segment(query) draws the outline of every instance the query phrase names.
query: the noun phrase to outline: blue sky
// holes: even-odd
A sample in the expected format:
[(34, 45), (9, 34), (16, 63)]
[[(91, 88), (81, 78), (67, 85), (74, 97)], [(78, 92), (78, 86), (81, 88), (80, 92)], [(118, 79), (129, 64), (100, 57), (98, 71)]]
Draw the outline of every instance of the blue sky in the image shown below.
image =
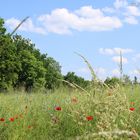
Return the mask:
[(81, 58), (73, 52), (77, 52), (81, 54), (87, 58), (95, 70), (98, 76), (103, 79), (107, 76), (119, 76), (119, 69), (118, 65), (119, 57), (119, 52), (122, 51), (123, 57), (123, 65), (124, 73), (129, 75), (132, 77), (135, 75), (139, 77), (138, 69), (140, 69), (140, 63), (139, 65), (140, 55), (140, 40), (139, 36), (140, 32), (140, 0), (73, 0), (41, 0), (43, 1), (35, 0), (2, 0), (1, 3), (0, 13), (0, 17), (5, 18), (5, 25), (10, 33), (15, 28), (21, 20), (27, 16), (31, 17), (21, 26), (17, 32), (26, 38), (30, 38), (32, 42), (36, 44), (36, 48), (40, 49), (41, 53), (46, 53), (53, 58), (59, 62), (62, 67), (62, 73), (65, 74), (69, 71), (74, 71), (78, 75), (83, 77), (86, 79), (91, 79), (90, 73), (86, 65)]

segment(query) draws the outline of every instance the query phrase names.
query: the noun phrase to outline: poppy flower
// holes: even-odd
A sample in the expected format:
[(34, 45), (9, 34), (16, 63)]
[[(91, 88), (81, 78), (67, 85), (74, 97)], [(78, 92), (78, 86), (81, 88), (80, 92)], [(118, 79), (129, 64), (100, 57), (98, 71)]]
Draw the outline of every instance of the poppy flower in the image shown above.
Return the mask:
[(133, 111), (136, 109), (133, 107), (131, 107), (130, 110)]
[(85, 118), (89, 121), (93, 120), (93, 116), (88, 116)]
[(59, 106), (58, 106), (54, 108), (56, 109), (54, 110), (61, 111), (61, 107)]
[(5, 119), (4, 118), (0, 118), (0, 121), (5, 121)]
[(9, 121), (14, 122), (14, 118), (9, 118)]

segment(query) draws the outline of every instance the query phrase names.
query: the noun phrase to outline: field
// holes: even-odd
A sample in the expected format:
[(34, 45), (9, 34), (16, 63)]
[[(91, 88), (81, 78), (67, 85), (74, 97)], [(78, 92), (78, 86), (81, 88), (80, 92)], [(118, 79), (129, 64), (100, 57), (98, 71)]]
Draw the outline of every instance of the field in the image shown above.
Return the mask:
[(28, 94), (22, 91), (18, 92), (2, 93), (0, 95), (0, 140), (66, 140), (105, 139), (109, 140), (114, 139), (139, 139), (140, 131), (140, 107), (139, 103), (140, 99), (140, 87), (138, 86), (132, 87), (128, 87), (118, 87), (111, 89), (94, 89), (94, 91), (87, 93), (79, 90), (75, 90), (63, 88), (57, 90), (49, 93), (36, 93)]

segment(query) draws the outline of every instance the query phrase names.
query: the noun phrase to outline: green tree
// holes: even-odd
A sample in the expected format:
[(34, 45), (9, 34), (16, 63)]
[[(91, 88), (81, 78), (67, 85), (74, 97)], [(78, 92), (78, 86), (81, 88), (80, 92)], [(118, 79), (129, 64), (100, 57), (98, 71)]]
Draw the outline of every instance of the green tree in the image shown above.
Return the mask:
[(29, 90), (33, 88), (40, 88), (44, 86), (45, 84), (45, 75), (46, 71), (43, 65), (43, 63), (40, 59), (41, 55), (39, 51), (35, 49), (34, 43), (33, 45), (30, 40), (27, 40), (21, 37), (16, 35), (13, 39), (14, 39), (14, 42), (17, 49), (17, 56), (19, 61), (21, 65), (21, 69), (18, 73), (18, 79), (16, 83), (16, 86), (23, 86), (27, 89), (25, 90)]
[(18, 75), (17, 73), (20, 69), (20, 64), (17, 59), (16, 50), (16, 48), (14, 44), (12, 39), (11, 39), (10, 35), (6, 33), (6, 29), (3, 27), (4, 23), (4, 22), (1, 18), (0, 20), (0, 90), (6, 90), (11, 87), (15, 84), (17, 79), (18, 79)]
[(129, 76), (127, 75), (123, 75), (122, 80), (122, 82), (126, 85), (130, 85), (132, 82)]
[(136, 76), (134, 76), (133, 84), (134, 83), (136, 86), (138, 84), (138, 80)]
[(107, 77), (105, 81), (103, 82), (109, 86), (117, 86), (115, 85), (120, 83), (120, 79), (116, 77), (112, 77), (112, 78)]
[(18, 88), (22, 86), (26, 88), (27, 92), (31, 89), (39, 89), (43, 87), (47, 88), (48, 89), (53, 89), (60, 86), (62, 82), (63, 77), (61, 73), (61, 67), (57, 61), (56, 61), (51, 57), (47, 57), (47, 54), (41, 54), (39, 50), (35, 48), (35, 44), (31, 43), (31, 40), (23, 38), (22, 36), (18, 35), (11, 36), (10, 34), (6, 33), (6, 29), (4, 27), (4, 20), (0, 18), (0, 90), (6, 90), (11, 87), (16, 88)]
[(74, 72), (69, 72), (64, 76), (64, 80), (65, 80), (71, 83), (74, 83), (84, 88), (85, 88), (89, 85), (89, 81), (87, 81), (83, 78), (76, 75), (75, 74)]
[(53, 59), (52, 57), (48, 57), (47, 59), (47, 56), (45, 60), (44, 58), (44, 66), (46, 70), (45, 79), (46, 80), (45, 87), (48, 89), (52, 89), (57, 88), (62, 84), (61, 79), (63, 79), (63, 77), (61, 73), (61, 67), (58, 62)]

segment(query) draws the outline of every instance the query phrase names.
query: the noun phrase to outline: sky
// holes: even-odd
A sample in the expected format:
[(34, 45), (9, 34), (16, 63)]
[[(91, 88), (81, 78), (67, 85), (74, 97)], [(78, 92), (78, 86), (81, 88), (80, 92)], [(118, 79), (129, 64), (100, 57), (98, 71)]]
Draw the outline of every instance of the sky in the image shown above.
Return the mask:
[(140, 0), (50, 0), (19, 0), (1, 0), (0, 17), (5, 20), (5, 27), (7, 28), (8, 32), (12, 32), (13, 30), (25, 17), (29, 16), (29, 19), (25, 22), (22, 25), (18, 30), (17, 33), (23, 36), (23, 37), (31, 39), (33, 43), (35, 43), (37, 49), (39, 49), (42, 53), (46, 53), (60, 63), (64, 75), (70, 71), (87, 79), (91, 79), (91, 74), (83, 60), (77, 55), (73, 52), (77, 52), (81, 54), (89, 61), (98, 77), (103, 80), (107, 77), (115, 76), (119, 76), (119, 70), (120, 50), (122, 53), (123, 73), (128, 75), (132, 78), (135, 76), (140, 77), (139, 71), (140, 67), (140, 35)]

